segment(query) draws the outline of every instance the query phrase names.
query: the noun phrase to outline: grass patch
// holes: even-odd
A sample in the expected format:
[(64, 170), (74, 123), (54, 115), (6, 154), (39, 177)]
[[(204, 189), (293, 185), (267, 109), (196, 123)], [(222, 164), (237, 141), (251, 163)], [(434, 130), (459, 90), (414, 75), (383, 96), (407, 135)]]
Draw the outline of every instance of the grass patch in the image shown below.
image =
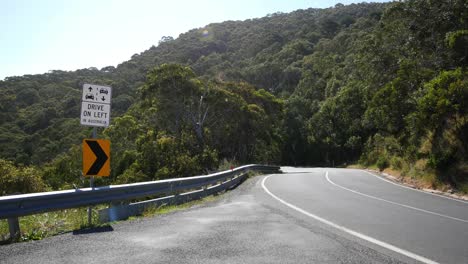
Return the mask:
[[(19, 218), (20, 229), (21, 233), (19, 241), (39, 240), (51, 236), (81, 229), (101, 226), (98, 221), (98, 217), (97, 210), (105, 207), (105, 205), (93, 206), (92, 222), (90, 226), (88, 223), (87, 207), (76, 208), (70, 209), (26, 216)], [(0, 244), (4, 244), (9, 242), (9, 228), (7, 219), (0, 220)]]

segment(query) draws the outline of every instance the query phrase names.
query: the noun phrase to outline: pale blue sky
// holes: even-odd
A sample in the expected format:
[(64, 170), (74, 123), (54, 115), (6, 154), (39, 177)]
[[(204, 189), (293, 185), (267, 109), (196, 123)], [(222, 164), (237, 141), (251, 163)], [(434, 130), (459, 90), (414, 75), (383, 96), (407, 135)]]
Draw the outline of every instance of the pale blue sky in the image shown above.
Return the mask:
[[(180, 0), (16, 0), (0, 0), (0, 81), (9, 76), (44, 73), (50, 70), (73, 70), (90, 67), (100, 68), (110, 65), (114, 66), (130, 58), (133, 54), (141, 52), (158, 43), (162, 36), (171, 36), (175, 38), (180, 34), (194, 28), (202, 27), (210, 23), (261, 17), (274, 12), (288, 12), (299, 9), (331, 7), (338, 3), (348, 4), (363, 1), (343, 0), (339, 1), (331, 0), (231, 0), (227, 1), (213, 0), (184, 1)], [(389, 0), (374, 0), (371, 2), (385, 2)]]

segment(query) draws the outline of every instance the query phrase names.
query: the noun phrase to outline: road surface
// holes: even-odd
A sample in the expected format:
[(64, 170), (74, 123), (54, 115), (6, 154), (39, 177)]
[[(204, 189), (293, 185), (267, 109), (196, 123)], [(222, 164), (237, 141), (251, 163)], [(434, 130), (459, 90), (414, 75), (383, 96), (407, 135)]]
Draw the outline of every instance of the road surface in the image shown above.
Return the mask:
[(234, 190), (225, 194), (217, 200), (185, 210), (163, 215), (116, 223), (110, 228), (99, 229), (94, 232), (78, 232), (61, 235), (38, 241), (0, 246), (0, 263), (464, 263), (468, 263), (468, 203), (417, 191), (397, 185), (361, 170), (316, 168), (282, 168), (286, 173), (251, 178)]

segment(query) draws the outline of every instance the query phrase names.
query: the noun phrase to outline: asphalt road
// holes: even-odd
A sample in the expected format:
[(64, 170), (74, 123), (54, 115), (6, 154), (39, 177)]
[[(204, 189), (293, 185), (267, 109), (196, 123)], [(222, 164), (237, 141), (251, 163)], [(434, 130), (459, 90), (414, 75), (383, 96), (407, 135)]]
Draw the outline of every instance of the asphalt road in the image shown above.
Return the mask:
[(0, 263), (421, 263), (468, 263), (468, 203), (408, 189), (391, 183), (361, 170), (284, 168), (285, 174), (271, 175), (251, 178), (234, 190), (223, 195), (216, 201), (173, 213), (112, 224), (111, 228), (100, 229), (93, 232), (70, 233), (49, 238), (39, 241), (0, 246)]

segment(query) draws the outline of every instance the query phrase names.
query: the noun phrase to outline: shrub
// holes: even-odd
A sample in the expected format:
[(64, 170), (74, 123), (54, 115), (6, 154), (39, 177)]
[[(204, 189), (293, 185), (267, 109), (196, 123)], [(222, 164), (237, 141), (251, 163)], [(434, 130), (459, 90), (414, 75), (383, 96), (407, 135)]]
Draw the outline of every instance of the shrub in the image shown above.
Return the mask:
[(394, 169), (401, 170), (403, 167), (403, 159), (399, 157), (395, 157), (395, 156), (390, 159), (390, 164)]
[(122, 174), (118, 176), (114, 183), (117, 184), (124, 184), (138, 182), (140, 182), (149, 181), (153, 179), (144, 174), (140, 169), (138, 162), (135, 162), (126, 169)]
[(376, 165), (379, 169), (381, 171), (386, 168), (387, 168), (389, 164), (388, 163), (387, 158), (383, 156), (380, 156), (377, 160)]
[(6, 195), (20, 193), (26, 193), (39, 192), (46, 191), (47, 187), (43, 181), (38, 170), (34, 167), (16, 167), (13, 162), (0, 159), (0, 195)]

